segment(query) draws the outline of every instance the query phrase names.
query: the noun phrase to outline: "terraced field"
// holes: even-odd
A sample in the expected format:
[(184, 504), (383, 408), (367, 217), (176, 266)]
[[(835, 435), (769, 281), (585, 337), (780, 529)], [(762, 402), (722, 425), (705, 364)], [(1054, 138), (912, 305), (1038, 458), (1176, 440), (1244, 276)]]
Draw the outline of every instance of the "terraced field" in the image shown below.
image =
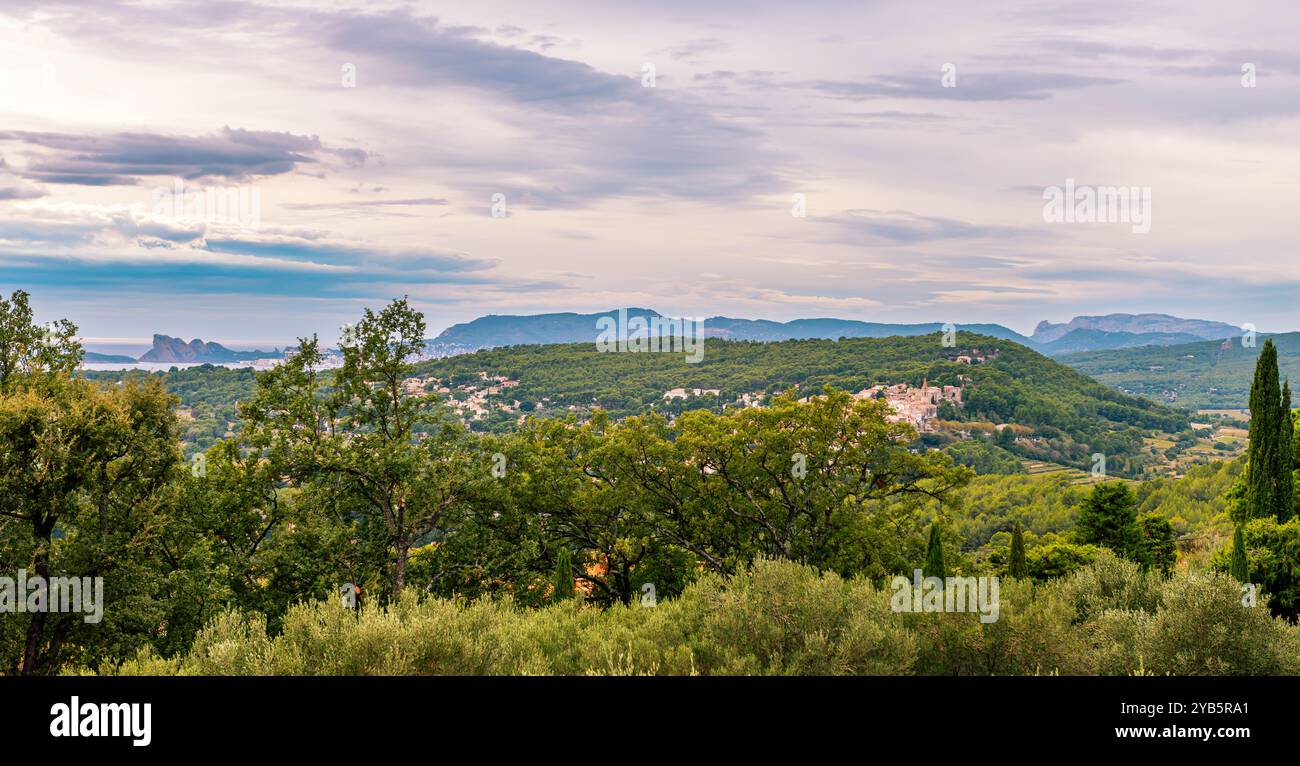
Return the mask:
[[(1087, 485), (1114, 479), (1114, 477), (1095, 476), (1091, 473), (1080, 469), (1053, 463), (1030, 460), (1023, 460), (1023, 464), (1027, 473), (1033, 476), (1064, 476), (1069, 477), (1069, 483), (1073, 485)], [(1123, 479), (1127, 481), (1133, 480)]]

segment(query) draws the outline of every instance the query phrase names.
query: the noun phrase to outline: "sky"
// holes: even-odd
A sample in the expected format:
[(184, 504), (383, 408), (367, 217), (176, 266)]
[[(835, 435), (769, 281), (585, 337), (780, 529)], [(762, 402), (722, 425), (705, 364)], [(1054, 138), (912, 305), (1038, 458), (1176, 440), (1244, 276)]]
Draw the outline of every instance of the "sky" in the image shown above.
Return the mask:
[[(996, 9), (961, 3), (736, 0), (212, 3), (110, 0), (5, 0), (0, 6), (0, 291), (27, 290), (42, 321), (69, 317), (90, 342), (147, 343), (154, 332), (265, 348), (314, 332), (329, 341), (362, 311), (406, 294), (425, 314), (431, 334), (480, 315), (645, 307), (675, 316), (767, 318), (831, 317), (890, 322), (998, 322), (1028, 334), (1040, 320), (1065, 321), (1078, 314), (1162, 312), (1278, 331), (1299, 329), (1300, 17), (1291, 2), (999, 2)], [(1130, 188), (1145, 227), (1109, 215), (1047, 216), (1045, 197), (1069, 184), (1071, 189)]]

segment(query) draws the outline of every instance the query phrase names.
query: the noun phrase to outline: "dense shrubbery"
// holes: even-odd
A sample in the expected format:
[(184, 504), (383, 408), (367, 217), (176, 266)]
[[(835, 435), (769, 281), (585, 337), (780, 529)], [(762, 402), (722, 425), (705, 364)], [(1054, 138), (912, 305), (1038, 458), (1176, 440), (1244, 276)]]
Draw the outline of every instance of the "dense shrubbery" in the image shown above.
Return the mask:
[[(1300, 518), (1293, 518), (1284, 523), (1270, 517), (1254, 519), (1242, 526), (1244, 544), (1248, 555), (1246, 579), (1274, 595), (1273, 607), (1276, 613), (1295, 619), (1300, 608), (1300, 568), (1295, 565), (1300, 559)], [(1231, 549), (1226, 547), (1215, 552), (1210, 562), (1210, 569), (1225, 573), (1229, 572), (1231, 560)]]
[(894, 613), (889, 592), (861, 579), (846, 580), (786, 561), (760, 560), (749, 570), (730, 577), (709, 575), (654, 608), (618, 605), (602, 610), (569, 601), (537, 609), (520, 608), (508, 600), (456, 601), (408, 596), (387, 608), (367, 607), (358, 615), (331, 601), (301, 604), (288, 611), (281, 635), (268, 636), (262, 617), (227, 610), (202, 630), (188, 655), (172, 660), (144, 655), (119, 667), (121, 674), (705, 674), (959, 674), (1300, 674), (1300, 628), (1271, 617), (1267, 609), (1243, 607), (1239, 585), (1224, 576), (1200, 572), (1167, 578), (1141, 573), (1136, 565), (1102, 553), (1094, 563), (1071, 576), (1045, 584), (1003, 580), (999, 620), (985, 625), (969, 613)]

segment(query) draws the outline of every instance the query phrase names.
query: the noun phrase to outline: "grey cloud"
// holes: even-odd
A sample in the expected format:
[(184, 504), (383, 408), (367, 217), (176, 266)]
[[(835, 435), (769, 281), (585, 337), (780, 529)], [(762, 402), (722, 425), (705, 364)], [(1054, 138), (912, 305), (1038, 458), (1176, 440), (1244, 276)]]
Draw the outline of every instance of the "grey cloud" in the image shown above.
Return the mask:
[(1270, 49), (1223, 49), (1175, 47), (1155, 45), (1139, 45), (1066, 38), (1054, 38), (1036, 42), (1025, 51), (1014, 53), (984, 54), (977, 57), (979, 61), (1004, 63), (1041, 58), (1047, 54), (1063, 62), (1074, 60), (1091, 63), (1106, 62), (1112, 65), (1120, 63), (1129, 67), (1136, 66), (1161, 73), (1194, 76), (1239, 76), (1241, 64), (1250, 62), (1265, 70), (1292, 75), (1300, 74), (1300, 53)]
[(1186, 48), (1178, 48), (1153, 45), (1138, 45), (1077, 39), (1056, 38), (1039, 42), (1036, 47), (1045, 52), (1050, 52), (1059, 57), (1068, 55), (1089, 59), (1120, 58), (1167, 61), (1185, 60), (1203, 55), (1202, 51)]
[(957, 63), (955, 88), (941, 85), (941, 73), (937, 67), (932, 75), (881, 76), (859, 81), (841, 81), (819, 80), (809, 82), (793, 83), (789, 87), (806, 88), (830, 97), (850, 100), (899, 99), (917, 99), (959, 101), (988, 101), (1043, 100), (1051, 98), (1056, 92), (1105, 85), (1112, 85), (1124, 82), (1120, 79), (1057, 73), (1016, 72), (969, 72)]
[(40, 198), (48, 195), (48, 191), (40, 187), (23, 182), (20, 178), (15, 177), (4, 158), (0, 156), (0, 201), (7, 200), (19, 200)]
[(325, 46), (341, 52), (361, 54), (369, 59), (369, 65), (378, 69), (375, 81), (415, 87), (455, 85), (477, 88), (523, 102), (569, 109), (583, 105), (594, 107), (611, 101), (633, 99), (641, 87), (631, 76), (612, 76), (579, 62), (550, 57), (531, 51), (477, 40), (478, 29), (441, 25), (437, 19), (412, 15), (407, 9), (381, 15), (353, 13), (317, 14), (304, 21), (299, 33), (319, 39)]
[(27, 185), (11, 187), (0, 186), (0, 200), (17, 200), (34, 199), (46, 196), (48, 192), (38, 187)]
[(379, 248), (358, 242), (313, 240), (289, 236), (270, 237), (260, 239), (244, 236), (219, 236), (207, 235), (199, 246), (215, 252), (301, 260), (334, 265), (358, 267), (367, 272), (383, 272), (397, 270), (404, 272), (468, 273), (489, 269), (498, 263), (495, 259), (472, 257), (463, 253), (393, 248)]
[(444, 206), (450, 204), (448, 199), (442, 198), (425, 197), (419, 198), (331, 202), (309, 203), (286, 203), (282, 206), (288, 209), (305, 210), (345, 209), (394, 206)]
[(216, 133), (205, 136), (175, 136), (145, 133), (119, 133), (99, 136), (49, 132), (19, 131), (0, 131), (0, 141), (14, 141), (34, 149), (25, 168), (14, 171), (31, 180), (57, 184), (76, 184), (96, 186), (139, 184), (142, 176), (165, 176), (189, 179), (216, 177), (239, 180), (254, 176), (278, 175), (292, 172), (300, 166), (319, 162), (322, 155), (334, 155), (350, 166), (364, 161), (366, 153), (355, 149), (332, 149), (324, 146), (318, 137), (266, 131), (251, 131), (226, 127)]
[[(485, 97), (495, 116), (525, 137), (503, 154), (453, 156), (431, 144), (427, 153), (406, 154), (403, 163), (442, 173), (447, 182), (476, 197), (502, 190), (517, 202), (553, 207), (578, 207), (614, 197), (649, 197), (732, 201), (745, 199), (782, 181), (790, 161), (775, 143), (765, 141), (761, 125), (731, 117), (687, 91), (642, 87), (636, 58), (626, 74), (610, 74), (584, 63), (490, 41), (491, 31), (477, 27), (451, 26), (408, 9), (389, 12), (288, 10), (257, 4), (238, 14), (207, 15), (207, 11), (169, 7), (156, 17), (141, 16), (139, 9), (118, 9), (99, 32), (76, 29), (90, 39), (104, 41), (108, 28), (130, 40), (146, 29), (177, 25), (188, 13), (204, 24), (219, 46), (228, 32), (293, 49), (296, 42), (325, 57), (356, 63), (368, 86), (414, 89), (424, 98), (441, 91)], [(57, 183), (120, 184), (153, 172), (190, 177), (204, 173), (236, 176), (291, 172), (318, 174), (311, 164), (327, 151), (354, 165), (367, 157), (361, 150), (327, 150), (315, 138), (278, 134), (240, 137), (228, 131), (212, 139), (173, 139), (172, 154), (159, 158), (157, 141), (132, 142), (116, 159), (111, 147), (85, 146), (82, 138), (28, 164), (28, 177)], [(497, 35), (516, 33), (504, 24)]]
[(729, 47), (726, 42), (720, 39), (711, 37), (694, 39), (662, 49), (656, 53), (665, 53), (676, 60), (687, 61), (710, 54), (725, 52)]
[(150, 249), (196, 249), (219, 253), (347, 267), (364, 273), (443, 274), (469, 274), (489, 269), (497, 264), (496, 259), (469, 256), (465, 253), (418, 248), (387, 247), (331, 237), (324, 232), (302, 229), (290, 231), (270, 228), (231, 233), (213, 230), (201, 224), (187, 224), (136, 218), (124, 211), (111, 214), (84, 215), (46, 212), (42, 218), (15, 218), (0, 222), (0, 241), (12, 247), (36, 248), (74, 253), (87, 248), (101, 248), (106, 245)]
[[(783, 165), (774, 151), (764, 146), (760, 131), (716, 117), (707, 106), (680, 94), (642, 86), (638, 78), (606, 74), (584, 64), (478, 41), (464, 33), (445, 29), (435, 21), (398, 15), (332, 18), (321, 31), (329, 45), (365, 53), (393, 81), (415, 88), (467, 88), (505, 100), (514, 110), (500, 115), (516, 129), (539, 140), (515, 142), (511, 152), (469, 165), (440, 151), (420, 159), (460, 174), (459, 184), (471, 195), (484, 199), (504, 191), (511, 202), (536, 207), (577, 207), (613, 197), (668, 197), (722, 200), (745, 199), (779, 181)], [(496, 179), (499, 173), (512, 179), (507, 185)]]
[(940, 240), (994, 238), (1017, 238), (1028, 234), (1023, 230), (1011, 227), (978, 225), (954, 219), (930, 216), (922, 216), (903, 210), (887, 211), (857, 209), (844, 211), (835, 216), (807, 219), (834, 228), (835, 233), (825, 240), (845, 244), (912, 244)]
[(838, 113), (828, 116), (805, 115), (800, 119), (788, 119), (781, 122), (782, 125), (805, 125), (817, 128), (833, 128), (857, 130), (868, 128), (896, 128), (902, 126), (920, 127), (930, 125), (935, 125), (950, 121), (955, 118), (929, 112), (915, 112), (889, 111)]

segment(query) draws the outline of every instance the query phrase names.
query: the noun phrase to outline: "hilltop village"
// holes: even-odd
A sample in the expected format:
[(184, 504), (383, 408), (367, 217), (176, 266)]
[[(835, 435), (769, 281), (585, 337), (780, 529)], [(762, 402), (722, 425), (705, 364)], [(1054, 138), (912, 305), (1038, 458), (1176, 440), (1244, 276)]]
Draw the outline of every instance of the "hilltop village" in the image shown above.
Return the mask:
[(885, 400), (895, 412), (887, 418), (892, 422), (909, 422), (919, 433), (934, 431), (934, 421), (938, 416), (939, 403), (946, 401), (957, 407), (962, 406), (962, 387), (949, 385), (941, 386), (930, 386), (927, 379), (918, 389), (905, 384), (887, 385), (877, 385), (854, 394), (854, 399), (876, 398)]

